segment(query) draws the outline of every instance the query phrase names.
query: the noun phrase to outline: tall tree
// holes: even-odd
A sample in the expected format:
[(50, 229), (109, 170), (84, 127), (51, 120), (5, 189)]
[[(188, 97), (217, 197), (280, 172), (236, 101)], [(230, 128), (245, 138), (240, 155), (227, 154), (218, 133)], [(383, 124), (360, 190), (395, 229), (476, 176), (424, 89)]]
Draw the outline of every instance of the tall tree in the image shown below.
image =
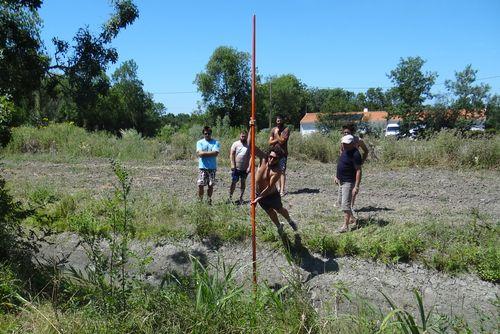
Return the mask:
[(491, 129), (500, 130), (500, 95), (496, 94), (492, 96), (491, 96), (486, 107), (486, 127)]
[(356, 111), (360, 111), (362, 107), (360, 100), (364, 100), (363, 95), (357, 95), (350, 91), (345, 90), (341, 88), (336, 88), (332, 89), (311, 89), (308, 91), (307, 102), (307, 112), (314, 112), (322, 114), (319, 117), (321, 125), (325, 128), (330, 129), (338, 127), (339, 123), (349, 120), (354, 120), (348, 115), (339, 115), (342, 114)]
[(202, 95), (203, 103), (208, 113), (212, 116), (213, 122), (217, 118), (229, 117), (232, 126), (245, 124), (249, 118), (250, 110), (250, 92), (251, 88), (250, 67), (250, 55), (245, 52), (241, 52), (231, 47), (221, 46), (216, 49), (210, 58), (207, 64), (204, 72), (197, 74), (194, 83), (198, 86), (198, 90)]
[(116, 62), (118, 58), (118, 53), (110, 44), (120, 31), (133, 23), (139, 14), (136, 5), (130, 0), (111, 0), (115, 11), (103, 26), (101, 31), (96, 37), (86, 28), (81, 28), (74, 37), (75, 45), (71, 47), (68, 42), (56, 38), (52, 39), (56, 47), (55, 64), (50, 67), (52, 76), (57, 77), (61, 70), (66, 76), (69, 85), (68, 89), (77, 107), (78, 116), (77, 123), (91, 129), (95, 129), (101, 127), (97, 122), (98, 116), (95, 108), (99, 95), (106, 94), (109, 87), (109, 81), (105, 73), (109, 65)]
[(33, 92), (40, 87), (41, 81), (48, 65), (48, 58), (42, 52), (42, 44), (40, 36), (41, 21), (36, 10), (41, 6), (41, 1), (37, 0), (25, 0), (21, 1), (7, 0), (0, 1), (0, 95), (10, 95), (14, 103), (18, 105), (22, 102), (30, 107), (33, 102)]
[(144, 135), (151, 136), (161, 127), (161, 117), (164, 107), (159, 104), (155, 104), (151, 94), (144, 91), (142, 82), (138, 77), (137, 72), (138, 68), (136, 63), (132, 60), (128, 60), (118, 67), (112, 75), (112, 86), (107, 95), (100, 98), (96, 110), (98, 114), (97, 121), (103, 129), (116, 132), (121, 129), (133, 128)]
[[(274, 122), (275, 115), (280, 115), (284, 117), (288, 123), (296, 127), (300, 125), (300, 120), (305, 113), (305, 96), (306, 92), (304, 84), (292, 74), (288, 74), (275, 77), (271, 77), (267, 82), (261, 85), (262, 99), (258, 101), (269, 107), (263, 118), (271, 119), (271, 123)], [(271, 111), (271, 115), (269, 115), (269, 111)]]
[(463, 71), (459, 72), (455, 72), (455, 81), (450, 80), (446, 80), (445, 85), (449, 92), (452, 93), (455, 98), (451, 105), (455, 117), (458, 117), (461, 111), (465, 112), (466, 116), (469, 116), (476, 112), (484, 110), (488, 99), (488, 93), (490, 89), (490, 86), (486, 84), (475, 85), (476, 77), (478, 71), (473, 69), (469, 63)]
[(366, 107), (370, 110), (387, 110), (390, 105), (390, 100), (386, 93), (384, 92), (382, 88), (378, 87), (376, 88), (369, 88), (366, 93)]
[(389, 111), (389, 117), (397, 116), (402, 117), (404, 126), (402, 130), (407, 129), (411, 125), (418, 122), (423, 115), (424, 103), (427, 99), (432, 97), (431, 89), (438, 75), (434, 72), (422, 72), (422, 68), (426, 61), (419, 57), (409, 57), (405, 59), (401, 58), (399, 63), (395, 69), (391, 71), (388, 76), (395, 86), (391, 89), (391, 93), (394, 99), (394, 105)]

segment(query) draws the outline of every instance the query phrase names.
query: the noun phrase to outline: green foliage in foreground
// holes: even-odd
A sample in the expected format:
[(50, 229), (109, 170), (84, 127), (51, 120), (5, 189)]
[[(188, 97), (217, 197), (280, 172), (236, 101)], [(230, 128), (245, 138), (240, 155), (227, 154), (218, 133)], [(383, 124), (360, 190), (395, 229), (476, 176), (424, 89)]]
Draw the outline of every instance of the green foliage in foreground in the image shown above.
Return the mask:
[[(7, 313), (0, 311), (0, 331), (17, 333), (251, 333), (443, 333), (452, 330), (457, 333), (471, 333), (469, 325), (456, 315), (444, 316), (433, 312), (432, 308), (426, 308), (420, 294), (415, 291), (415, 311), (397, 306), (387, 297), (388, 305), (376, 307), (360, 297), (351, 293), (341, 284), (334, 287), (335, 304), (347, 304), (353, 311), (349, 314), (339, 313), (335, 308), (325, 315), (319, 315), (309, 303), (306, 291), (300, 281), (292, 281), (284, 287), (273, 289), (261, 284), (253, 290), (237, 282), (234, 277), (235, 267), (226, 268), (223, 263), (203, 265), (192, 256), (193, 273), (188, 276), (167, 275), (162, 287), (149, 286), (136, 282), (127, 295), (127, 304), (120, 310), (114, 307), (119, 301), (112, 298), (100, 299), (92, 280), (76, 278), (70, 274), (60, 276), (57, 286), (50, 291), (50, 299), (46, 291), (40, 291), (35, 298), (27, 298), (27, 291), (19, 291), (12, 281), (6, 280), (4, 275), (0, 276), (0, 286), (13, 285), (9, 290), (21, 303)], [(480, 332), (488, 332), (488, 326)]]

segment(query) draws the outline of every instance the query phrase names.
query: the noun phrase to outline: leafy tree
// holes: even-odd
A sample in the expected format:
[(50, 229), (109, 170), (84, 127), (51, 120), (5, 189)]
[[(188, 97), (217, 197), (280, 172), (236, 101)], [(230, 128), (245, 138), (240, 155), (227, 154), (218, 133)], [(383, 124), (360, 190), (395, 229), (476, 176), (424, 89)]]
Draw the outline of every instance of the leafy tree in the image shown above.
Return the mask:
[(399, 63), (395, 69), (391, 71), (388, 76), (395, 85), (390, 92), (394, 103), (393, 107), (389, 109), (389, 117), (398, 116), (403, 118), (403, 130), (408, 129), (408, 126), (419, 122), (423, 115), (425, 99), (432, 98), (431, 89), (438, 75), (434, 72), (429, 72), (423, 73), (422, 68), (426, 61), (419, 57), (409, 57), (405, 59), (401, 58)]
[(102, 127), (98, 122), (99, 118), (95, 107), (99, 96), (107, 93), (110, 84), (105, 72), (109, 64), (117, 62), (118, 56), (117, 51), (109, 45), (120, 31), (133, 22), (138, 16), (138, 10), (135, 4), (130, 0), (112, 0), (115, 11), (103, 27), (99, 35), (95, 36), (86, 28), (81, 28), (74, 37), (75, 45), (70, 49), (69, 43), (56, 38), (52, 39), (56, 47), (55, 65), (50, 66), (52, 78), (62, 71), (67, 78), (68, 86), (68, 91), (77, 107), (77, 123), (89, 129), (96, 129)]
[(10, 140), (11, 136), (11, 132), (10, 127), (14, 106), (7, 96), (0, 96), (0, 146), (5, 146)]
[(486, 109), (486, 127), (490, 129), (494, 129), (498, 131), (500, 128), (500, 95), (494, 94), (489, 100)]
[(485, 109), (488, 98), (488, 93), (490, 89), (490, 85), (484, 84), (475, 85), (477, 70), (474, 70), (469, 63), (463, 71), (459, 72), (455, 72), (455, 81), (447, 80), (445, 81), (445, 85), (449, 92), (453, 94), (456, 98), (451, 104), (451, 111), (450, 116), (452, 121), (456, 121), (460, 117), (462, 112), (466, 119), (471, 117), (474, 113), (482, 111)]
[(358, 96), (354, 93), (340, 88), (336, 88), (332, 89), (312, 89), (308, 91), (307, 104), (307, 111), (320, 113), (320, 122), (322, 126), (328, 129), (338, 127), (339, 123), (344, 122), (347, 120), (351, 121), (355, 120), (348, 116), (344, 115), (339, 115), (339, 113), (347, 113), (362, 110), (362, 105), (357, 98), (364, 99), (362, 96)]
[(248, 122), (250, 111), (250, 95), (251, 89), (250, 66), (250, 55), (245, 52), (240, 52), (231, 47), (221, 46), (216, 49), (207, 63), (205, 71), (197, 74), (194, 83), (198, 86), (198, 90), (202, 95), (204, 106), (214, 122), (218, 117), (222, 119), (226, 116), (229, 116), (231, 126), (242, 125)]
[(389, 108), (391, 104), (390, 101), (390, 97), (388, 97), (386, 93), (379, 87), (375, 88), (369, 88), (366, 93), (366, 103), (365, 107), (366, 107), (370, 110), (385, 110)]
[(42, 54), (42, 43), (40, 37), (40, 33), (41, 21), (36, 10), (41, 6), (41, 1), (31, 0), (18, 1), (10, 0), (4, 0), (0, 2), (0, 95), (10, 95), (13, 101), (17, 106), (22, 101), (30, 107), (33, 102), (32, 92), (39, 88), (48, 64), (48, 58)]
[[(33, 114), (32, 110), (32, 117), (39, 120), (45, 118), (55, 122), (73, 121), (77, 119), (77, 107), (70, 94), (68, 94), (67, 88), (69, 84), (67, 76), (63, 75), (59, 75), (55, 77), (45, 77), (40, 88), (35, 95), (38, 102), (38, 107), (34, 112), (38, 114)], [(29, 115), (25, 115), (25, 119), (29, 117)]]
[(112, 85), (108, 94), (100, 98), (99, 102), (96, 109), (97, 113), (97, 121), (103, 129), (116, 132), (121, 129), (134, 128), (139, 132), (147, 136), (153, 136), (161, 125), (161, 114), (164, 108), (162, 104), (155, 104), (151, 94), (144, 91), (142, 81), (139, 80), (137, 74), (137, 64), (132, 60), (128, 60), (118, 67), (112, 75)]
[(191, 115), (183, 113), (178, 114), (168, 113), (162, 116), (162, 124), (171, 126), (175, 129), (179, 129), (183, 126), (190, 126), (192, 121), (192, 115)]
[(269, 126), (269, 118), (271, 121), (271, 125), (277, 115), (281, 115), (286, 118), (287, 122), (295, 127), (298, 127), (301, 119), (305, 113), (306, 92), (306, 88), (304, 84), (292, 74), (287, 74), (276, 77), (272, 77), (265, 83), (260, 86), (261, 98), (257, 101), (267, 107), (261, 111), (265, 114), (258, 118), (264, 121), (262, 125)]

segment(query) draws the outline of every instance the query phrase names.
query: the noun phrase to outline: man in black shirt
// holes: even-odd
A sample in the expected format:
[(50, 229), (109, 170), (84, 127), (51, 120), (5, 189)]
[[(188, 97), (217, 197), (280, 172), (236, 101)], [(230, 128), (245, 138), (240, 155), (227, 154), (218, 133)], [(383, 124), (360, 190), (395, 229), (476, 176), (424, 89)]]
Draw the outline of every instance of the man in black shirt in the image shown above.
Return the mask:
[(339, 186), (338, 202), (342, 211), (344, 212), (344, 223), (338, 232), (347, 232), (349, 223), (357, 224), (356, 222), (351, 209), (352, 198), (356, 196), (359, 190), (362, 174), (361, 168), (362, 160), (360, 153), (355, 146), (353, 135), (344, 135), (341, 140), (341, 144), (343, 147), (343, 151), (339, 158), (337, 165), (337, 172), (334, 180)]

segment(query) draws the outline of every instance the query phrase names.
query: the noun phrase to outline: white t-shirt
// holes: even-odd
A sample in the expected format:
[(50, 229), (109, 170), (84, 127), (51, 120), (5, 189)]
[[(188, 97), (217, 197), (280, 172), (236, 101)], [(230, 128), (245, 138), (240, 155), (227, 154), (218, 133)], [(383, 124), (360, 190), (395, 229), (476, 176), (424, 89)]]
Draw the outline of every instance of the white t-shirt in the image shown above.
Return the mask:
[(231, 147), (231, 155), (235, 152), (235, 167), (239, 170), (241, 170), (246, 171), (249, 165), (250, 155), (250, 149), (248, 143), (244, 144), (239, 140), (233, 143)]

